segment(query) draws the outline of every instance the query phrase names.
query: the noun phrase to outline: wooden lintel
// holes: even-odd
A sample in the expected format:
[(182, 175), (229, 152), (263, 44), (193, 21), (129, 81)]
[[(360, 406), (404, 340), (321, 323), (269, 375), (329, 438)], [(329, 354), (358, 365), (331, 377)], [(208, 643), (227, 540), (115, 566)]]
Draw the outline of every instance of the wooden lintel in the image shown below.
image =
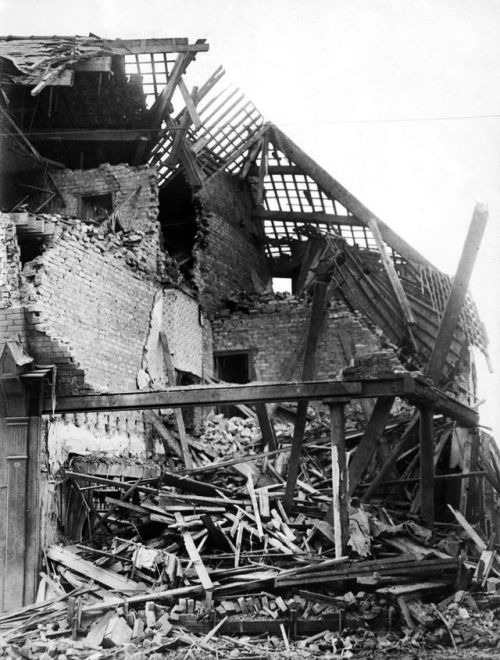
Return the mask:
[(252, 213), (252, 217), (257, 220), (268, 220), (286, 222), (307, 222), (313, 224), (333, 224), (364, 227), (366, 225), (354, 216), (313, 212), (287, 211), (267, 211), (263, 209), (259, 209)]

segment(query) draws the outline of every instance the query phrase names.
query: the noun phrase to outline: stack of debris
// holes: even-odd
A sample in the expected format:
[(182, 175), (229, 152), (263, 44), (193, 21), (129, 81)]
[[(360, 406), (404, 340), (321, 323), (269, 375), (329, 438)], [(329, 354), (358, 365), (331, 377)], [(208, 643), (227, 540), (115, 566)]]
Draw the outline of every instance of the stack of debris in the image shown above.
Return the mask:
[[(60, 658), (165, 657), (200, 657), (280, 658), (286, 652), (289, 657), (351, 657), (368, 650), (411, 650), (452, 646), (466, 649), (480, 642), (496, 648), (500, 635), (494, 614), (500, 603), (500, 563), (494, 551), (458, 511), (452, 511), (456, 524), (437, 523), (433, 532), (419, 525), (417, 517), (401, 507), (367, 504), (350, 507), (348, 551), (341, 557), (335, 556), (335, 537), (331, 519), (328, 459), (322, 455), (329, 447), (320, 441), (326, 427), (318, 420), (307, 438), (296, 498), (290, 515), (283, 508), (284, 482), (276, 468), (278, 452), (253, 453), (260, 436), (252, 420), (211, 415), (192, 455), (199, 459), (205, 446), (205, 462), (212, 454), (212, 462), (179, 472), (163, 470), (159, 476), (138, 479), (83, 473), (85, 462), (76, 462), (64, 472), (65, 483), (86, 513), (86, 524), (79, 527), (79, 537), (47, 549), (36, 604), (0, 616), (0, 645), (13, 657)], [(288, 435), (284, 424), (282, 440)]]

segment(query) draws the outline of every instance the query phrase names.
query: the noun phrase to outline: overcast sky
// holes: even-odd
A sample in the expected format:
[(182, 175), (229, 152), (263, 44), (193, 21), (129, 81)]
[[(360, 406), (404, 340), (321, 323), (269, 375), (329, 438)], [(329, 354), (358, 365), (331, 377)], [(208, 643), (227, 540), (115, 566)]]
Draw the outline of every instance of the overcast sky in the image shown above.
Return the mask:
[[(500, 371), (500, 170), (500, 2), (496, 0), (127, 0), (0, 0), (0, 31), (5, 35), (96, 34), (107, 37), (172, 37), (207, 38), (211, 51), (200, 54), (189, 70), (192, 83), (202, 82), (219, 63), (225, 66), (228, 78), (243, 89), (268, 120), (275, 122), (327, 170), (438, 267), (453, 275), (476, 201), (488, 203), (490, 219), (472, 281), (472, 290), (490, 335), (492, 364)], [(482, 394), (489, 402), (482, 409), (482, 423), (500, 428), (500, 376), (485, 377), (484, 361), (480, 360)]]

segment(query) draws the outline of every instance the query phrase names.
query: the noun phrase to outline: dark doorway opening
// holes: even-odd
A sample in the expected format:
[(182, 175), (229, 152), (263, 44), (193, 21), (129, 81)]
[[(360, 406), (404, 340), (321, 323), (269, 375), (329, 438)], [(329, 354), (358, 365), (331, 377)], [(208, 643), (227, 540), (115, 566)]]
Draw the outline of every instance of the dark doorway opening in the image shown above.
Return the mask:
[[(241, 350), (237, 351), (222, 351), (214, 353), (214, 364), (216, 377), (220, 380), (229, 383), (237, 383), (242, 384), (250, 382), (254, 378), (253, 367), (253, 356), (251, 350)], [(228, 405), (218, 407), (218, 411), (228, 417), (236, 416), (240, 414), (237, 407)]]

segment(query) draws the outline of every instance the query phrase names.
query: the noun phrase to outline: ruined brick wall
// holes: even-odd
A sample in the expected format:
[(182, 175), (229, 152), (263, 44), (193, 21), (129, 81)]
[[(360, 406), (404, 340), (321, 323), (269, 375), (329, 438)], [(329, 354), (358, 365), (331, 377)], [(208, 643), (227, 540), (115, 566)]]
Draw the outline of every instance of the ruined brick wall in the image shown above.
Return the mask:
[(24, 312), (21, 302), (19, 287), (21, 279), (21, 272), (20, 251), (16, 235), (16, 228), (9, 215), (0, 213), (0, 347), (7, 339), (19, 337), (24, 340), (25, 333)]
[[(248, 313), (242, 311), (218, 318), (212, 323), (214, 351), (254, 349), (254, 365), (257, 378), (264, 381), (275, 381), (300, 377), (302, 366), (301, 348), (305, 341), (310, 310), (310, 306), (292, 298), (267, 303), (257, 310), (252, 310)], [(320, 335), (316, 357), (316, 379), (333, 379), (350, 361), (345, 346), (346, 337), (353, 353), (359, 356), (380, 350), (380, 341), (378, 337), (359, 316), (355, 315), (340, 301), (335, 300), (330, 303)]]
[(200, 293), (200, 298), (204, 308), (209, 314), (222, 306), (221, 300), (241, 290), (254, 291), (252, 276), (252, 269), (266, 282), (269, 275), (263, 244), (260, 239), (258, 225), (251, 219), (252, 207), (250, 193), (246, 186), (234, 176), (221, 172), (208, 181), (199, 192), (198, 197), (202, 210), (199, 220), (202, 227), (201, 237), (195, 251), (197, 263), (195, 277)]
[(133, 234), (141, 239), (142, 251), (141, 255), (145, 267), (151, 271), (155, 271), (157, 267), (159, 240), (158, 203), (158, 187), (156, 171), (146, 166), (132, 167), (125, 164), (113, 166), (105, 163), (98, 168), (86, 170), (71, 170), (67, 169), (53, 172), (52, 176), (64, 201), (57, 210), (71, 216), (80, 217), (82, 208), (82, 197), (111, 194), (113, 201), (113, 206), (118, 222), (118, 236)]
[(59, 235), (45, 252), (24, 267), (23, 301), (29, 313), (28, 351), (46, 363), (60, 364), (58, 387), (60, 393), (73, 393), (84, 386), (80, 378), (85, 372), (85, 384), (95, 390), (128, 391), (136, 389), (136, 376), (141, 365), (142, 353), (147, 334), (152, 303), (158, 284), (127, 264), (122, 251), (106, 250), (93, 234), (91, 225), (77, 223), (60, 229)]

